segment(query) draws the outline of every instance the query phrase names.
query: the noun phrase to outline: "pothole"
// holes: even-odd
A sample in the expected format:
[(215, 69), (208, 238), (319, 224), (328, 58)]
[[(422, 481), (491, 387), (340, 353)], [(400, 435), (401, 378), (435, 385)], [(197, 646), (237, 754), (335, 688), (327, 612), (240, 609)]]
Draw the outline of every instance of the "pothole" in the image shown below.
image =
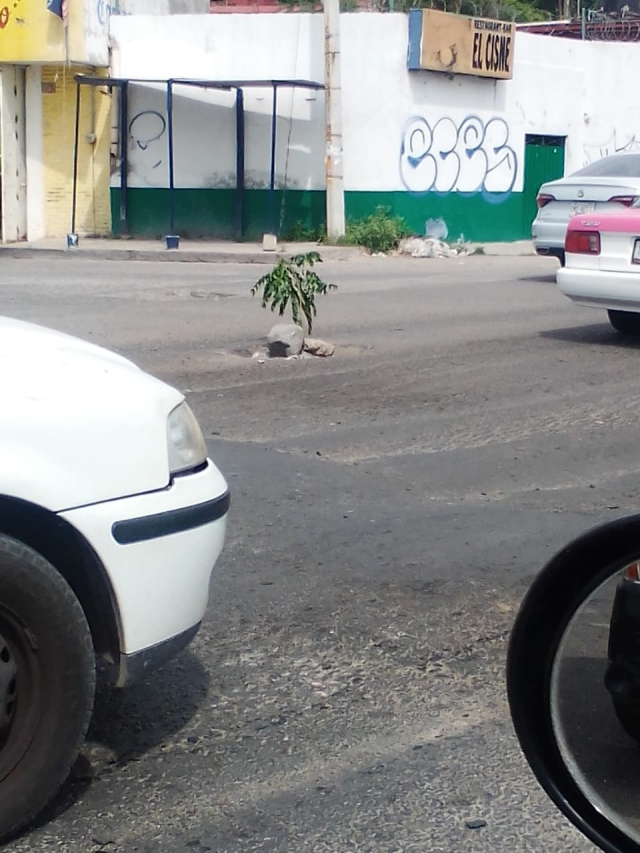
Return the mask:
[(190, 292), (190, 298), (199, 299), (210, 299), (217, 300), (229, 298), (233, 298), (236, 294), (223, 293), (214, 291), (194, 290)]

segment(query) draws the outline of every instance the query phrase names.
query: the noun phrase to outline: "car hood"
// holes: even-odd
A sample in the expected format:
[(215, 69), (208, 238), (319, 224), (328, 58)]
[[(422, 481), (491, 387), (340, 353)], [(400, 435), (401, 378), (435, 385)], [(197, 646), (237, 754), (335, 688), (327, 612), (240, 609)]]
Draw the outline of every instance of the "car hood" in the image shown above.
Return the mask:
[(6, 317), (0, 317), (0, 359), (18, 359), (27, 361), (54, 362), (65, 364), (75, 364), (90, 368), (92, 361), (97, 368), (104, 368), (105, 363), (125, 369), (139, 371), (139, 368), (127, 359), (93, 344), (81, 340), (66, 334), (30, 323)]
[(7, 318), (0, 318), (0, 493), (56, 511), (166, 488), (170, 480), (167, 445), (167, 417), (184, 398), (180, 392), (146, 373), (127, 359), (95, 345), (49, 329)]

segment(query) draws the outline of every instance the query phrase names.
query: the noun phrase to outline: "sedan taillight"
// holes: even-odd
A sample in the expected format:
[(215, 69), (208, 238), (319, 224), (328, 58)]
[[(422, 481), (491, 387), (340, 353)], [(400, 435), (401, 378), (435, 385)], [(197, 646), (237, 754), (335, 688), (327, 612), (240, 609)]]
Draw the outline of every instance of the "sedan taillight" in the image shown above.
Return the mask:
[(536, 201), (538, 208), (541, 209), (549, 203), (556, 200), (553, 195), (540, 193), (537, 196)]
[(637, 200), (638, 200), (638, 196), (627, 195), (613, 196), (609, 200), (610, 203), (618, 203), (623, 205), (626, 207), (632, 207)]
[(569, 230), (566, 235), (565, 242), (565, 252), (573, 254), (578, 254), (599, 255), (601, 250), (600, 239), (600, 233), (596, 231), (591, 231)]

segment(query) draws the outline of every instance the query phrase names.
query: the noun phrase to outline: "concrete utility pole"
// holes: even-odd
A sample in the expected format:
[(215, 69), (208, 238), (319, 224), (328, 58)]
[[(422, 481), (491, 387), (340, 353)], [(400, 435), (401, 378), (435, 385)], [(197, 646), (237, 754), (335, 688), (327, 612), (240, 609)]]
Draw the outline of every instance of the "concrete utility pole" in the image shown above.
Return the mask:
[(340, 0), (324, 0), (325, 91), (325, 125), (326, 147), (325, 157), (327, 233), (329, 238), (335, 239), (345, 234), (345, 227), (343, 173), (342, 116), (340, 58)]

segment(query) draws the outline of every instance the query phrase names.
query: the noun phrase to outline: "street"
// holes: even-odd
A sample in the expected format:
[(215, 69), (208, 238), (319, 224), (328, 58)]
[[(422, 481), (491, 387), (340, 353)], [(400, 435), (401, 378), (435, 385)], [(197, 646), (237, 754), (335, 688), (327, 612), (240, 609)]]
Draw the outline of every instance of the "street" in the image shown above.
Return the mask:
[(63, 330), (124, 353), (150, 372), (184, 390), (233, 493), (227, 545), (216, 571), (207, 620), (190, 650), (139, 686), (115, 695), (101, 689), (88, 742), (72, 778), (40, 824), (5, 848), (10, 853), (38, 851), (133, 853), (344, 853), (541, 853), (595, 850), (549, 803), (520, 756), (507, 711), (503, 672), (508, 634), (520, 601), (537, 570), (572, 537), (598, 523), (638, 511), (640, 496), (638, 437), (640, 345), (622, 339), (607, 324), (606, 313), (572, 306), (554, 287), (555, 261), (539, 258), (474, 256), (459, 260), (368, 258), (322, 264), (318, 273), (340, 289), (319, 300), (314, 335), (337, 344), (334, 358), (264, 361), (251, 356), (276, 321), (248, 291), (265, 267), (253, 265), (1, 260), (0, 313)]

